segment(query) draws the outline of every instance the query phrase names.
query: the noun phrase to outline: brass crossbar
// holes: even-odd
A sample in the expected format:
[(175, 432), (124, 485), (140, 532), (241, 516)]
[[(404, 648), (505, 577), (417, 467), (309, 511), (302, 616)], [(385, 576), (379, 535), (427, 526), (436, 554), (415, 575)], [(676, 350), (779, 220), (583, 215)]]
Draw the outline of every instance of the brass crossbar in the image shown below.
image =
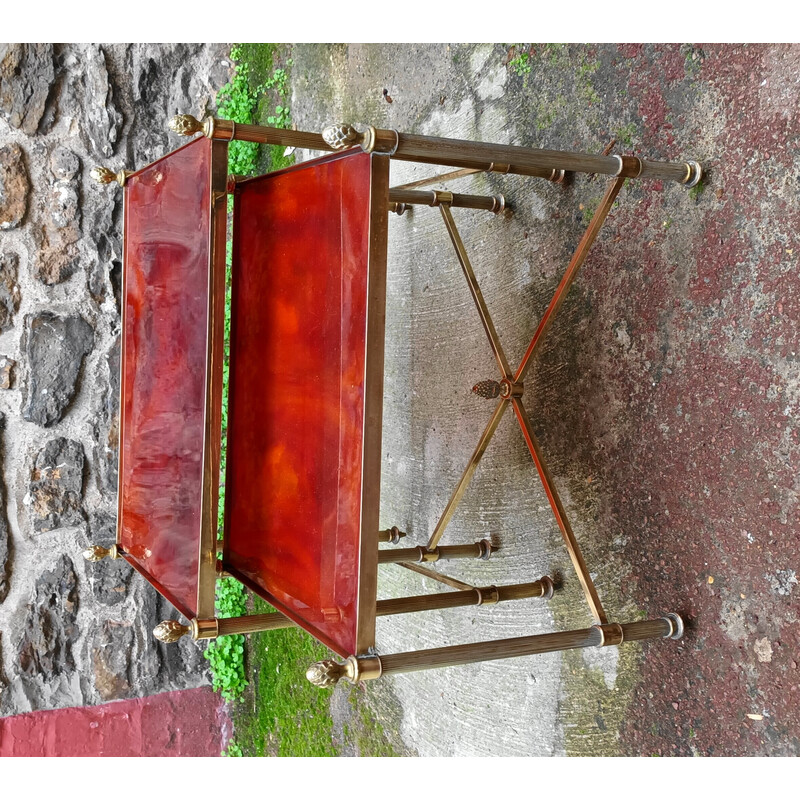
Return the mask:
[(521, 398), (523, 379), (529, 367), (533, 356), (552, 322), (612, 207), (626, 178), (617, 178), (611, 181), (556, 290), (516, 371), (511, 370), (448, 204), (444, 201), (440, 206), (441, 213), (470, 290), (503, 380), (503, 394), (469, 461), (465, 470), (430, 538), (427, 547), (431, 549), (436, 547), (465, 493), (481, 459), (497, 428), (507, 406), (511, 404), (541, 481), (594, 619), (601, 624), (607, 624), (607, 617), (550, 472), (545, 462), (529, 417)]

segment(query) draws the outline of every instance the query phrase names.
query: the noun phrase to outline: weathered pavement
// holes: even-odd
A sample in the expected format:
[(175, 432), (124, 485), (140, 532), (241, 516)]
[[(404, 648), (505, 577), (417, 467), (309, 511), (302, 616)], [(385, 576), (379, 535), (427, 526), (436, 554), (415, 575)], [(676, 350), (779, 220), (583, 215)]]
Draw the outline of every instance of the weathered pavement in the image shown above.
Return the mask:
[[(528, 72), (508, 64), (506, 46), (419, 46), (296, 46), (294, 52), (292, 118), (301, 129), (319, 130), (328, 121), (353, 121), (434, 135), (599, 152), (615, 137), (617, 150), (669, 161), (695, 157), (709, 170), (703, 193), (657, 182), (628, 182), (526, 380), (527, 406), (608, 612), (623, 621), (675, 610), (691, 625), (683, 641), (510, 660), (386, 679), (366, 687), (378, 711), (394, 721), (405, 745), (423, 755), (663, 754), (800, 755), (798, 424), (800, 385), (798, 354), (800, 187), (800, 47), (535, 46)], [(382, 523), (408, 529), (413, 544), (425, 543), (491, 412), (491, 405), (469, 394), (475, 381), (496, 375), (493, 361), (438, 211), (422, 208), (391, 222)], [(442, 543), (494, 538), (504, 549), (488, 562), (462, 562), (445, 570), (478, 585), (527, 581), (561, 569), (566, 585), (555, 599), (379, 620), (378, 649), (385, 652), (586, 626), (591, 621), (516, 422), (507, 415)], [(456, 191), (504, 192), (516, 209), (510, 217), (456, 210), (456, 218), (510, 360), (517, 364), (604, 188), (604, 179), (580, 176), (566, 189), (533, 179), (481, 175), (453, 184)], [(423, 581), (397, 567), (384, 567), (380, 596), (419, 592)], [(432, 172), (400, 163), (393, 170), (395, 185)]]

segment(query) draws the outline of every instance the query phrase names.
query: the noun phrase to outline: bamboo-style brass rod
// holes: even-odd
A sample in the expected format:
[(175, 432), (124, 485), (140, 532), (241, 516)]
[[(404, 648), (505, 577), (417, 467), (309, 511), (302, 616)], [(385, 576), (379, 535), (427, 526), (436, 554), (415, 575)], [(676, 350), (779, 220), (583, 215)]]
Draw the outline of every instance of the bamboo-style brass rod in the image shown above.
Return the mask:
[(482, 324), (489, 340), (490, 346), (500, 369), (503, 378), (511, 380), (512, 373), (501, 343), (475, 275), (467, 253), (447, 202), (440, 205), (440, 210), (447, 229), (480, 316)]
[(343, 664), (328, 660), (316, 663), (306, 672), (309, 681), (322, 688), (334, 686), (342, 677), (353, 683), (376, 679), (384, 675), (410, 672), (573, 649), (617, 645), (625, 642), (657, 638), (680, 638), (683, 632), (683, 622), (677, 614), (669, 614), (663, 618), (632, 623), (595, 626), (591, 628), (437, 648), (425, 650), (378, 656), (350, 656)]
[(492, 586), (452, 592), (448, 592), (382, 600), (377, 602), (378, 616), (385, 616), (475, 605), (492, 604), (505, 601), (552, 596), (552, 582), (549, 576), (534, 582), (507, 586)]
[(584, 263), (591, 247), (607, 217), (619, 192), (624, 184), (624, 177), (610, 182), (602, 199), (576, 249), (547, 309), (541, 319), (530, 344), (514, 376), (514, 382), (522, 381), (529, 367), (531, 358), (562, 304), (579, 270)]
[(459, 590), (473, 590), (476, 588), (467, 583), (445, 575), (435, 570), (424, 567), (416, 563), (406, 562), (401, 562), (399, 566), (431, 579)]
[(404, 190), (417, 189), (417, 188), (434, 184), (447, 182), (471, 175), (480, 173), (482, 170), (469, 168), (471, 169), (462, 169), (427, 177), (416, 181), (410, 182), (394, 188)]
[(607, 622), (607, 618), (586, 564), (549, 470), (543, 458), (539, 444), (534, 432), (528, 415), (520, 398), (513, 398), (512, 403), (526, 443), (531, 454), (566, 546), (584, 592), (592, 614), (596, 621), (603, 624)]
[(431, 549), (436, 547), (465, 493), (481, 459), (504, 414), (507, 404), (507, 400), (501, 400), (492, 415), (471, 457), (463, 474), (429, 540), (426, 548)]
[(280, 612), (229, 618), (217, 618), (219, 636), (239, 634), (248, 634), (290, 627), (294, 627), (295, 623)]
[[(502, 659), (558, 651), (603, 645), (603, 633), (596, 626), (588, 629), (543, 634), (486, 642), (445, 647), (419, 651), (380, 656), (383, 674), (393, 674), (442, 667), (463, 665), (482, 661)], [(670, 637), (674, 631), (674, 624), (669, 618), (623, 624), (623, 639), (634, 640)]]
[[(505, 199), (502, 195), (488, 196), (448, 193), (450, 206), (489, 211), (496, 213), (502, 212), (506, 208)], [(436, 191), (419, 191), (391, 188), (389, 192), (389, 202), (404, 203), (410, 205), (438, 206), (440, 202), (440, 196), (445, 193)]]
[(396, 159), (484, 171), (498, 171), (531, 176), (557, 181), (564, 171), (596, 173), (622, 177), (639, 177), (678, 181), (687, 186), (695, 186), (702, 176), (702, 167), (696, 162), (659, 162), (640, 159), (632, 156), (607, 156), (578, 152), (550, 150), (401, 133), (395, 131), (370, 128), (365, 133), (359, 133), (349, 125), (331, 126), (321, 134), (233, 122), (209, 117), (201, 123), (189, 115), (180, 115), (170, 120), (170, 128), (177, 133), (189, 136), (201, 131), (210, 138), (247, 141), (325, 151), (340, 150), (358, 144), (366, 151), (384, 153)]
[(606, 156), (580, 152), (561, 151), (442, 138), (377, 130), (376, 135), (376, 148), (396, 148), (391, 156), (395, 159), (465, 168), (487, 169), (494, 163), (501, 162), (509, 167), (508, 172), (550, 179), (554, 170), (603, 174), (611, 176), (653, 178), (676, 181), (689, 185), (700, 179), (701, 167), (695, 162), (660, 162), (645, 160), (630, 156)]
[(378, 550), (378, 564), (410, 562), (415, 563), (431, 563), (441, 560), (470, 558), (487, 559), (493, 551), (498, 550), (487, 540), (483, 540), (470, 544), (452, 545), (430, 548), (420, 546), (411, 548)]

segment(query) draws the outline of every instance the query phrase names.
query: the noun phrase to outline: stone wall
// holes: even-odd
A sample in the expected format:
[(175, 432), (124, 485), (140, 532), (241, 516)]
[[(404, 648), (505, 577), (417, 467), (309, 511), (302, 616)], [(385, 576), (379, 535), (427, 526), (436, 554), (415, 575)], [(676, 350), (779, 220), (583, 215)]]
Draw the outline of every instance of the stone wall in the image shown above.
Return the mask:
[(35, 710), (89, 704), (206, 684), (209, 679), (201, 650), (191, 641), (165, 647), (152, 638), (151, 629), (161, 619), (178, 617), (175, 611), (124, 563), (105, 561), (90, 566), (80, 555), (87, 545), (113, 543), (115, 529), (120, 338), (121, 191), (93, 184), (88, 173), (94, 164), (131, 169), (147, 164), (180, 144), (166, 129), (167, 118), (180, 111), (201, 115), (212, 109), (216, 92), (230, 76), (226, 45), (0, 45), (0, 475), (0, 716)]

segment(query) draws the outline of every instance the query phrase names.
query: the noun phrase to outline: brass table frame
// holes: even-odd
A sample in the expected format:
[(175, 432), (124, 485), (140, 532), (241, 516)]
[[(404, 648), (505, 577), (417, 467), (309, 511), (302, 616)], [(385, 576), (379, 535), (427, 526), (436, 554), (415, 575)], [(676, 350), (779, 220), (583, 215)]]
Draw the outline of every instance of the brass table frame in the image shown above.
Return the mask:
[[(438, 545), (508, 407), (512, 407), (581, 584), (595, 624), (589, 628), (386, 655), (355, 653), (342, 663), (328, 659), (310, 666), (306, 677), (321, 688), (335, 684), (342, 676), (353, 683), (398, 673), (584, 647), (618, 645), (624, 642), (657, 638), (679, 639), (685, 629), (680, 615), (672, 613), (650, 620), (627, 623), (609, 622), (537, 440), (523, 400), (525, 374), (627, 178), (646, 178), (676, 181), (689, 188), (701, 181), (702, 169), (698, 162), (655, 162), (632, 156), (598, 155), (430, 137), (368, 127), (360, 132), (348, 124), (329, 126), (320, 134), (241, 124), (209, 117), (202, 122), (188, 115), (179, 115), (170, 122), (171, 131), (188, 136), (200, 133), (213, 140), (236, 140), (323, 151), (335, 151), (353, 147), (394, 159), (453, 167), (457, 170), (389, 189), (388, 210), (402, 214), (408, 205), (438, 206), (480, 317), (499, 370), (500, 380), (481, 381), (472, 389), (477, 395), (499, 400), (426, 546), (379, 550), (378, 563), (396, 563), (452, 587), (455, 591), (375, 602), (375, 616), (493, 603), (531, 597), (551, 598), (554, 587), (549, 576), (525, 585), (474, 587), (420, 565), (444, 559), (489, 557), (493, 547), (486, 541), (463, 545)], [(600, 173), (612, 178), (518, 367), (511, 370), (451, 211), (455, 206), (499, 212), (506, 206), (503, 196), (485, 197), (441, 191), (421, 191), (421, 186), (449, 181), (480, 171), (538, 177), (560, 184), (567, 172)], [(172, 642), (187, 634), (198, 640), (295, 626), (294, 622), (279, 612), (233, 618), (192, 619), (188, 626), (175, 621), (162, 622), (153, 632), (161, 641)], [(123, 186), (129, 172), (95, 168), (92, 176), (102, 183), (118, 182)], [(120, 556), (119, 546), (93, 547), (84, 553), (88, 560)], [(375, 541), (397, 544), (405, 534), (396, 528), (379, 532)], [(206, 556), (217, 563), (217, 574), (225, 574), (214, 545)], [(226, 190), (232, 191), (237, 177), (230, 176)]]

